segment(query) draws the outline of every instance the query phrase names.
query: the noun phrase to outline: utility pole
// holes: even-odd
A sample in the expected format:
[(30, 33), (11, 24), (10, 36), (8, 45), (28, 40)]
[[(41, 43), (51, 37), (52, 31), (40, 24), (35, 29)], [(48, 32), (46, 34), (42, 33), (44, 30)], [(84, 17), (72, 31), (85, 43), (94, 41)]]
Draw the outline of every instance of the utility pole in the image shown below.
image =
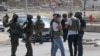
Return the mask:
[(74, 12), (74, 0), (72, 0), (72, 12)]
[(70, 11), (68, 11), (73, 13), (74, 9), (73, 10), (74, 4), (73, 5), (74, 1), (75, 0), (68, 0), (68, 3), (70, 3), (70, 9), (69, 7)]
[(68, 0), (69, 8), (69, 12), (71, 12), (71, 0)]
[(25, 10), (26, 16), (28, 13), (28, 0), (25, 0), (26, 9)]
[(84, 17), (86, 17), (86, 14), (85, 16), (86, 12), (86, 0), (84, 0)]
[(4, 1), (6, 2), (7, 10), (6, 14), (7, 12), (8, 14), (9, 5), (8, 4), (8, 0)]
[(92, 4), (93, 2), (92, 6), (93, 12), (94, 10), (94, 0), (93, 0)]

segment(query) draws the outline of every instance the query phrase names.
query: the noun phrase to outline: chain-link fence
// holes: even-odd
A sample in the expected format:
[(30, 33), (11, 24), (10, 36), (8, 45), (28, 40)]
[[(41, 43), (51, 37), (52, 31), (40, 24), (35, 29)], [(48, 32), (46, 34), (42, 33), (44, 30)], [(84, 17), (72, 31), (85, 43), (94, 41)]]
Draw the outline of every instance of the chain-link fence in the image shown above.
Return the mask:
[[(43, 13), (48, 14), (52, 13), (53, 10), (50, 8), (50, 0), (27, 0), (27, 5), (28, 3), (27, 8), (28, 6), (28, 12), (31, 13), (37, 14), (40, 13), (41, 15), (41, 13), (45, 14)], [(26, 5), (25, 0), (7, 0), (5, 4), (8, 6), (8, 11), (7, 12), (15, 13), (18, 12), (16, 13), (26, 12)], [(70, 12), (72, 9), (72, 0), (59, 0), (57, 3), (57, 8), (56, 6), (55, 11), (58, 13), (62, 13), (60, 14)], [(96, 10), (96, 11), (92, 11), (92, 8), (88, 7), (87, 9), (86, 7), (86, 17), (88, 17), (91, 13), (94, 17), (95, 18), (100, 18), (99, 14), (100, 16), (100, 13), (98, 13), (100, 9), (95, 7), (94, 10)], [(82, 7), (81, 0), (73, 0), (73, 8), (74, 12), (78, 11), (82, 11), (83, 12), (84, 11), (84, 7)], [(96, 14), (94, 13), (96, 12)]]

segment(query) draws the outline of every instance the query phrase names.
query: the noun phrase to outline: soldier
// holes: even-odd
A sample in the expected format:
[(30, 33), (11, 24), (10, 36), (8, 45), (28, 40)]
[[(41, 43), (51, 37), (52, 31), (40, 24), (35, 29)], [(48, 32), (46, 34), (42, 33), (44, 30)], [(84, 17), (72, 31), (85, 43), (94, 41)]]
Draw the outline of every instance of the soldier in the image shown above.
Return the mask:
[[(38, 38), (39, 39), (41, 45), (43, 43), (43, 39), (42, 34), (44, 28), (44, 24), (42, 20), (41, 21), (41, 16), (39, 14), (37, 17), (37, 21), (35, 22), (36, 26), (35, 27), (35, 34), (36, 32), (35, 38), (35, 42)], [(40, 37), (38, 37), (38, 36), (39, 36)]]
[(32, 20), (33, 16), (32, 18), (32, 15), (27, 15), (27, 22), (24, 23), (23, 26), (26, 25), (25, 29), (24, 27), (24, 32), (26, 37), (25, 39), (26, 41), (26, 45), (25, 43), (27, 50), (26, 56), (33, 56), (33, 53), (31, 43), (32, 36), (33, 34), (34, 24)]
[(8, 33), (9, 32), (10, 33), (11, 43), (11, 56), (16, 56), (16, 54), (15, 54), (17, 50), (17, 46), (19, 45), (18, 41), (21, 33), (20, 31), (21, 29), (20, 25), (17, 23), (18, 15), (14, 14), (12, 20), (9, 22), (8, 23), (9, 17), (6, 13), (6, 17), (5, 15), (3, 19), (3, 24), (5, 27), (9, 27)]
[(3, 18), (3, 22), (7, 21), (5, 22), (7, 22), (9, 18), (8, 14), (6, 14)]

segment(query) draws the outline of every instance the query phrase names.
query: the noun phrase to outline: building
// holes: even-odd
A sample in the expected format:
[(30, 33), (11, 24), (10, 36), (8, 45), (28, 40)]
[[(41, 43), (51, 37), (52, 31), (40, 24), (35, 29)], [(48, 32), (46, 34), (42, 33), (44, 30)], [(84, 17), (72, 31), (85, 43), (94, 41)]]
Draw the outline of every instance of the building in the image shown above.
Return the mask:
[[(25, 7), (25, 0), (0, 0), (0, 3), (4, 2), (5, 2), (5, 4), (9, 6), (10, 7)], [(28, 6), (32, 6), (30, 7), (35, 6), (40, 6), (44, 4), (49, 4), (51, 0), (27, 0), (28, 2)], [(58, 2), (56, 3), (60, 3), (64, 5), (65, 6), (70, 6), (71, 5), (71, 1), (73, 1), (74, 6), (75, 5), (79, 5), (80, 4), (80, 0), (55, 0), (56, 1)], [(54, 0), (53, 0), (53, 1), (54, 1)], [(3, 3), (3, 4), (4, 4), (4, 3)]]
[(0, 5), (5, 5), (7, 1), (8, 0), (0, 0)]
[[(23, 7), (25, 4), (25, 0), (8, 0), (7, 2), (9, 6), (15, 7), (16, 6), (21, 7), (19, 6)], [(28, 2), (28, 6), (38, 6), (42, 4), (48, 3), (50, 1), (48, 0), (27, 0)], [(0, 0), (0, 1), (1, 1), (2, 0)]]
[(84, 8), (84, 1), (86, 1), (86, 5), (85, 3), (86, 7), (87, 8), (98, 8), (99, 7), (100, 9), (100, 0), (81, 0), (82, 5)]

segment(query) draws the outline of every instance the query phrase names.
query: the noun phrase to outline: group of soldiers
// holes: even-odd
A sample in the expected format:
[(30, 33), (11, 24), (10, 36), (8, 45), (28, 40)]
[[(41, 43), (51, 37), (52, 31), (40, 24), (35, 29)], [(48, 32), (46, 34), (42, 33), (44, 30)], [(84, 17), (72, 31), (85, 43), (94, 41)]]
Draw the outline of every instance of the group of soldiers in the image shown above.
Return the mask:
[[(80, 12), (76, 12), (73, 18), (73, 13), (69, 13), (67, 17), (67, 14), (63, 14), (62, 17), (63, 18), (61, 21), (61, 15), (56, 13), (54, 14), (53, 15), (53, 19), (51, 20), (50, 27), (50, 36), (52, 45), (51, 46), (51, 56), (56, 56), (57, 49), (59, 48), (61, 52), (61, 56), (65, 56), (65, 53), (63, 43), (61, 39), (61, 35), (63, 35), (63, 40), (65, 43), (67, 39), (68, 40), (68, 44), (70, 55), (70, 56), (83, 56), (83, 50), (82, 41), (84, 33), (84, 30), (86, 26), (86, 23), (82, 17), (82, 13)], [(3, 19), (3, 24), (5, 27), (9, 27), (8, 32), (10, 33), (11, 43), (11, 56), (16, 56), (16, 53), (17, 47), (19, 43), (19, 41), (18, 43), (19, 39), (24, 32), (25, 36), (25, 45), (27, 49), (27, 52), (25, 56), (33, 56), (33, 52), (31, 44), (31, 40), (33, 36), (33, 32), (34, 30), (36, 34), (35, 35), (35, 39), (34, 44), (38, 38), (40, 42), (41, 45), (43, 42), (42, 33), (45, 25), (41, 19), (41, 17), (39, 14), (37, 17), (37, 21), (34, 23), (32, 20), (33, 16), (31, 15), (27, 15), (27, 19), (21, 26), (17, 21), (18, 17), (19, 19), (18, 15), (14, 14), (11, 20), (9, 22), (9, 16), (6, 14)], [(74, 46), (74, 50), (73, 52), (73, 47), (71, 46)], [(78, 51), (78, 55), (77, 54)]]
[(32, 22), (33, 16), (29, 14), (27, 16), (27, 20), (22, 24), (24, 25), (20, 25), (18, 22), (18, 20), (19, 16), (17, 14), (13, 14), (13, 16), (11, 20), (9, 22), (9, 17), (7, 13), (3, 18), (3, 24), (5, 27), (9, 27), (10, 28), (6, 31), (10, 33), (11, 45), (11, 56), (16, 56), (16, 53), (15, 55), (17, 48), (17, 47), (19, 44), (19, 38), (22, 37), (23, 34), (25, 34), (25, 38), (24, 36), (25, 40), (25, 45), (27, 49), (27, 52), (25, 56), (33, 56), (33, 53), (31, 44), (31, 40), (33, 36), (33, 32), (34, 30), (36, 34), (35, 35), (35, 40), (34, 40), (35, 42), (38, 38), (40, 40), (40, 44), (44, 43), (43, 42), (42, 36), (42, 32), (44, 28), (44, 24), (42, 20), (41, 21), (41, 16), (39, 15), (37, 16), (37, 20), (34, 24), (33, 20)]

